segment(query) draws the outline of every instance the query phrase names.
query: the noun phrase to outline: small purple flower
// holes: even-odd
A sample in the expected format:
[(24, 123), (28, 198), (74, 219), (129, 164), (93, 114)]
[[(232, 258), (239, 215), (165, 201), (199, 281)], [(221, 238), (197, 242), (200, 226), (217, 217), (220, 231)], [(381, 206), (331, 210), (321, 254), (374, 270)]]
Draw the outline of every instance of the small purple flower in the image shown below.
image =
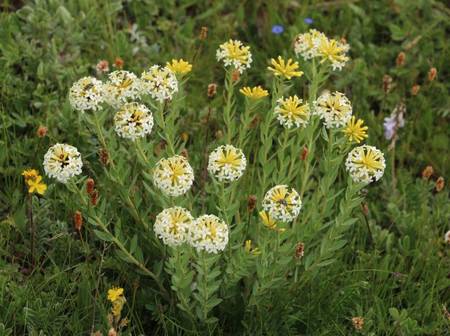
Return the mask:
[(309, 25), (313, 23), (315, 21), (311, 18), (308, 17), (304, 19), (304, 23), (308, 24)]
[(284, 27), (281, 25), (273, 25), (272, 28), (272, 33), (278, 35), (284, 32)]
[(383, 122), (384, 130), (384, 135), (387, 140), (392, 140), (394, 136), (396, 136), (397, 131), (399, 128), (403, 128), (405, 124), (404, 115), (406, 111), (406, 107), (403, 103), (399, 103), (394, 109), (389, 117), (384, 118), (384, 124)]

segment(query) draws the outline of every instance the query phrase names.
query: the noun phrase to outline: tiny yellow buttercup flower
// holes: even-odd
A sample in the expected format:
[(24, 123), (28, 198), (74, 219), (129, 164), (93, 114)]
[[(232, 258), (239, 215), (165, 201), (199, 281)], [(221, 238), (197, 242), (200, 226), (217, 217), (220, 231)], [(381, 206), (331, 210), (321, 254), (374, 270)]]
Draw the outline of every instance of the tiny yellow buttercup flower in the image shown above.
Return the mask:
[(294, 95), (285, 99), (283, 97), (277, 100), (277, 105), (274, 110), (274, 112), (277, 116), (277, 120), (286, 128), (290, 128), (295, 125), (297, 127), (303, 126), (304, 128), (307, 125), (310, 117), (310, 111), (308, 103), (303, 104), (303, 100)]
[(264, 89), (260, 86), (255, 86), (257, 87), (244, 87), (240, 89), (240, 92), (247, 97), (254, 100), (262, 98), (268, 96), (268, 91)]
[(22, 172), (22, 176), (24, 176), (26, 182), (27, 181), (31, 179), (36, 179), (39, 175), (38, 171), (34, 169), (27, 169)]
[(47, 185), (43, 182), (42, 181), (42, 177), (40, 176), (35, 177), (37, 178), (32, 179), (28, 179), (26, 182), (29, 188), (28, 191), (29, 193), (33, 193), (35, 192), (41, 195), (43, 195), (47, 189)]
[(192, 70), (192, 66), (189, 62), (185, 61), (182, 59), (177, 60), (175, 59), (171, 59), (173, 60), (169, 63), (168, 61), (166, 65), (172, 72), (176, 74), (183, 75), (188, 73)]
[(121, 298), (123, 296), (124, 290), (123, 288), (117, 287), (112, 287), (112, 288), (108, 290), (108, 294), (107, 297), (109, 301), (114, 302)]
[(363, 140), (368, 137), (367, 132), (368, 127), (367, 126), (363, 126), (364, 121), (361, 119), (356, 120), (355, 116), (352, 116), (352, 117), (343, 130), (343, 131), (348, 138), (350, 142), (355, 141), (356, 143), (360, 143)]
[(299, 67), (298, 62), (293, 62), (291, 58), (286, 61), (280, 56), (278, 56), (277, 62), (276, 60), (272, 58), (271, 61), (272, 67), (269, 66), (268, 69), (269, 70), (273, 72), (275, 76), (278, 76), (283, 77), (289, 80), (293, 77), (299, 77), (303, 75), (303, 71), (298, 71)]

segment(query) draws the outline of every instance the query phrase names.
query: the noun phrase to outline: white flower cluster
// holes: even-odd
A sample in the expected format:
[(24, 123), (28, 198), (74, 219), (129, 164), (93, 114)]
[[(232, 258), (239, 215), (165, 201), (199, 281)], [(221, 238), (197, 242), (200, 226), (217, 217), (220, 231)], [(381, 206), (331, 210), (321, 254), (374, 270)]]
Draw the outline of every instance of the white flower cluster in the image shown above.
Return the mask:
[(217, 253), (224, 250), (228, 242), (228, 226), (223, 220), (214, 215), (203, 215), (194, 220), (194, 221), (189, 234), (189, 243), (199, 251), (204, 250), (210, 253)]
[(240, 178), (243, 174), (245, 170), (246, 166), (246, 159), (241, 149), (235, 147), (231, 145), (224, 145), (218, 147), (210, 154), (207, 168), (210, 173), (216, 177), (219, 181), (224, 182), (231, 182), (236, 180)]
[(231, 39), (227, 42), (221, 44), (216, 52), (216, 56), (218, 61), (223, 61), (225, 67), (231, 66), (242, 74), (245, 69), (250, 68), (252, 61), (252, 55), (250, 52), (250, 47), (243, 45), (241, 41)]
[(193, 184), (194, 178), (193, 170), (188, 161), (185, 157), (177, 155), (169, 158), (163, 158), (158, 161), (153, 171), (153, 182), (164, 194), (171, 196), (178, 196), (187, 192)]
[(174, 93), (178, 92), (178, 82), (174, 73), (168, 68), (157, 65), (152, 65), (148, 70), (143, 72), (141, 76), (141, 83), (143, 91), (148, 94), (154, 99), (161, 102), (172, 99)]
[(193, 218), (189, 211), (181, 207), (177, 206), (165, 209), (157, 215), (153, 228), (156, 235), (163, 240), (164, 244), (171, 246), (177, 246), (187, 241), (189, 235), (189, 231), (193, 225)]
[(286, 185), (278, 185), (268, 190), (263, 200), (262, 205), (265, 211), (269, 213), (270, 217), (283, 222), (288, 222), (292, 221), (299, 215), (302, 205), (299, 195), (295, 189), (290, 188)]
[(321, 58), (321, 63), (325, 62), (329, 62), (333, 70), (341, 70), (344, 65), (349, 61), (348, 52), (350, 48), (346, 42), (328, 38), (326, 35), (312, 28), (309, 32), (297, 35), (294, 44), (294, 50), (296, 54), (301, 56), (306, 60), (308, 60), (317, 57)]
[(360, 183), (370, 183), (378, 180), (383, 176), (386, 165), (383, 153), (374, 146), (362, 145), (363, 146), (355, 147), (348, 155), (345, 164), (347, 170), (354, 181)]
[(288, 129), (294, 126), (299, 127), (306, 127), (309, 121), (310, 115), (310, 111), (308, 103), (303, 104), (303, 100), (294, 95), (287, 98), (281, 98), (277, 100), (277, 104), (274, 110), (277, 118), (281, 125)]
[(57, 179), (60, 183), (65, 183), (72, 177), (80, 174), (82, 170), (83, 162), (82, 164), (81, 156), (77, 149), (73, 146), (65, 144), (59, 144), (59, 143), (49, 148), (49, 149), (45, 155), (43, 163), (45, 173), (50, 177)]
[(72, 107), (77, 110), (83, 112), (90, 110), (94, 111), (98, 109), (100, 105), (104, 102), (104, 86), (102, 82), (93, 77), (83, 77), (73, 84), (70, 90), (69, 95), (69, 100)]
[(133, 102), (124, 104), (118, 112), (114, 115), (114, 121), (116, 133), (120, 136), (124, 138), (130, 139), (133, 141), (138, 138), (142, 138), (151, 133), (154, 123), (152, 114), (150, 110), (144, 105), (137, 103)]
[(347, 97), (343, 94), (337, 91), (332, 93), (326, 91), (316, 100), (315, 105), (315, 114), (319, 115), (320, 118), (324, 120), (325, 126), (328, 128), (336, 128), (345, 126), (349, 121), (352, 115), (352, 107), (351, 103)]
[(115, 107), (120, 107), (124, 103), (131, 100), (131, 101), (139, 98), (141, 94), (141, 88), (140, 81), (134, 73), (122, 70), (116, 70), (118, 71), (111, 72), (108, 76), (108, 81), (105, 85), (105, 101), (109, 104)]

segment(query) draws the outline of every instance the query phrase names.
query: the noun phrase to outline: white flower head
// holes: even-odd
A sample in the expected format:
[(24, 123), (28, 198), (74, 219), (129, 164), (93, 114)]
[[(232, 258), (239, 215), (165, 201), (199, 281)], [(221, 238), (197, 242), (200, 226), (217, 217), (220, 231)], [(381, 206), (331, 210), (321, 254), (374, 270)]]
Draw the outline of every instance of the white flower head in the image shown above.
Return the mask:
[(154, 99), (160, 102), (172, 99), (174, 93), (178, 92), (178, 82), (175, 75), (169, 68), (158, 65), (152, 65), (148, 70), (143, 72), (141, 76), (141, 82), (143, 93), (147, 93)]
[(122, 70), (112, 71), (108, 76), (108, 81), (105, 85), (105, 99), (107, 103), (115, 107), (119, 107), (125, 102), (134, 100), (140, 98), (142, 85), (141, 87), (140, 81), (134, 73)]
[(49, 149), (45, 155), (43, 164), (45, 173), (50, 177), (57, 179), (60, 183), (65, 183), (72, 177), (81, 174), (83, 165), (80, 154), (77, 149), (73, 146), (65, 144), (59, 144), (59, 143), (49, 148)]
[(250, 68), (252, 61), (252, 55), (250, 52), (250, 46), (244, 46), (241, 41), (231, 39), (227, 42), (221, 44), (216, 52), (216, 56), (218, 61), (223, 61), (225, 67), (231, 66), (242, 74), (245, 69)]
[(224, 250), (228, 242), (228, 226), (223, 220), (214, 215), (203, 215), (194, 220), (190, 230), (189, 239), (190, 244), (199, 251), (204, 250), (210, 253), (217, 253)]
[(295, 220), (298, 215), (299, 215), (302, 205), (299, 194), (297, 192), (294, 188), (290, 188), (286, 185), (278, 185), (268, 190), (263, 200), (262, 205), (265, 211), (268, 212), (270, 217), (276, 220), (284, 222), (289, 222)]
[(314, 39), (314, 44), (316, 44), (317, 54), (321, 59), (321, 63), (328, 62), (330, 63), (333, 70), (341, 70), (349, 60), (349, 57), (347, 56), (350, 46), (345, 42), (339, 41), (334, 39), (330, 39), (324, 36)]
[(236, 180), (240, 178), (243, 174), (245, 170), (246, 166), (246, 158), (241, 149), (235, 147), (231, 145), (224, 145), (218, 147), (210, 154), (208, 164), (208, 171), (217, 178), (220, 182), (231, 182)]
[(320, 118), (324, 120), (325, 126), (328, 128), (337, 128), (345, 126), (351, 118), (352, 114), (352, 106), (348, 98), (343, 94), (339, 92), (332, 92), (326, 91), (315, 101), (315, 114), (319, 115)]
[(378, 180), (383, 176), (386, 165), (383, 153), (375, 147), (367, 145), (363, 145), (355, 148), (348, 154), (345, 164), (347, 170), (354, 181), (360, 183), (370, 183)]
[(318, 45), (320, 40), (327, 37), (324, 34), (314, 29), (310, 29), (309, 32), (297, 35), (297, 36), (294, 42), (294, 50), (296, 54), (302, 56), (306, 60), (310, 59), (314, 57), (318, 56)]
[(134, 102), (124, 104), (118, 112), (114, 115), (114, 121), (116, 133), (120, 136), (124, 138), (130, 139), (134, 141), (138, 138), (142, 138), (151, 133), (152, 129), (154, 123), (152, 114), (150, 110), (144, 105)]
[(309, 121), (310, 115), (309, 103), (303, 103), (303, 100), (294, 95), (287, 98), (281, 98), (277, 100), (277, 104), (274, 110), (278, 120), (282, 126), (289, 129), (295, 125), (295, 127), (306, 127)]
[(176, 155), (168, 158), (164, 158), (158, 161), (153, 171), (153, 182), (164, 194), (171, 196), (178, 196), (186, 193), (192, 186), (194, 179), (194, 175), (193, 170), (188, 161), (185, 157)]
[(444, 237), (444, 241), (448, 244), (450, 245), (450, 230), (448, 231), (447, 231)]
[(188, 237), (189, 231), (193, 224), (194, 219), (188, 210), (181, 207), (177, 206), (165, 209), (157, 215), (153, 228), (156, 235), (163, 240), (164, 244), (171, 246), (176, 246), (180, 245), (186, 241)]
[(105, 97), (104, 84), (100, 81), (93, 77), (83, 77), (73, 84), (70, 90), (69, 95), (69, 99), (71, 106), (75, 109), (79, 111), (84, 112), (88, 110), (97, 110), (104, 101)]

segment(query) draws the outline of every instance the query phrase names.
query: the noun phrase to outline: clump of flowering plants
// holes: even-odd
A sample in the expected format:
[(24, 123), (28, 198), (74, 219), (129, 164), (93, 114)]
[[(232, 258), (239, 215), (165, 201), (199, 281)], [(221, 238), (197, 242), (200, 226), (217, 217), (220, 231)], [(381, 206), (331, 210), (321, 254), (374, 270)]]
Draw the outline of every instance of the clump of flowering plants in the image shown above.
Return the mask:
[[(212, 117), (210, 107), (204, 124), (206, 137), (186, 128), (186, 102), (189, 98), (189, 78), (195, 66), (183, 60), (173, 60), (165, 65), (150, 65), (139, 75), (123, 70), (111, 72), (104, 82), (92, 77), (81, 78), (70, 90), (69, 97), (73, 110), (92, 135), (92, 145), (99, 154), (101, 164), (90, 154), (81, 152), (69, 144), (54, 144), (44, 156), (44, 169), (48, 177), (65, 185), (70, 193), (61, 190), (61, 197), (70, 197), (86, 220), (83, 230), (86, 241), (93, 239), (111, 244), (117, 262), (140, 279), (143, 302), (161, 324), (165, 324), (163, 315), (184, 331), (216, 333), (218, 328), (228, 332), (245, 329), (251, 334), (287, 332), (298, 317), (299, 297), (311, 281), (320, 281), (320, 271), (335, 262), (349, 239), (350, 229), (358, 220), (352, 215), (363, 199), (361, 190), (382, 177), (385, 167), (384, 154), (373, 146), (362, 144), (367, 138), (367, 127), (358, 119), (347, 94), (332, 90), (329, 75), (344, 68), (349, 59), (349, 47), (344, 41), (331, 39), (316, 30), (297, 36), (290, 59), (276, 55), (268, 61), (267, 75), (271, 83), (268, 87), (246, 81), (246, 74), (252, 67), (252, 50), (241, 41), (229, 40), (218, 47), (216, 58), (224, 68), (223, 101)], [(305, 90), (294, 92), (294, 82)], [(216, 121), (215, 130), (210, 122), (211, 117)]]

